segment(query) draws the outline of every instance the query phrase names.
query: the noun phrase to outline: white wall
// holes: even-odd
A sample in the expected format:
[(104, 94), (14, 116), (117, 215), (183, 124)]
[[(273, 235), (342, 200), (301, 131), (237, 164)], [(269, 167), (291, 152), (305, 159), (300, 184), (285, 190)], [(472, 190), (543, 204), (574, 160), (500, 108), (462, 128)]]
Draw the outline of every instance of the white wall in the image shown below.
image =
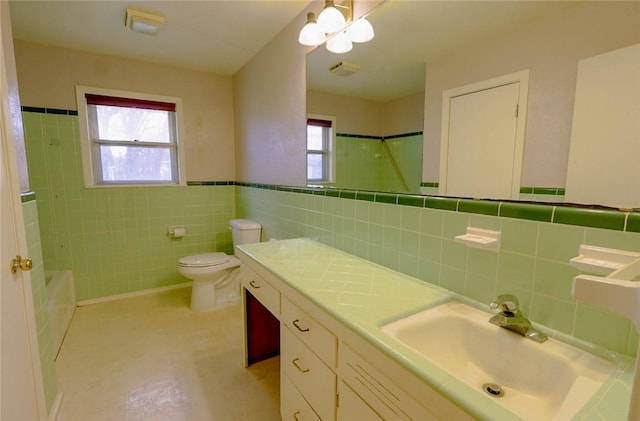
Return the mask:
[(15, 49), (22, 106), (28, 106), (76, 110), (75, 85), (81, 85), (179, 97), (183, 99), (186, 140), (186, 173), (188, 181), (220, 181), (235, 180), (235, 175), (232, 78), (227, 76), (219, 76), (212, 73), (177, 68), (169, 66), (42, 45), (16, 40)]

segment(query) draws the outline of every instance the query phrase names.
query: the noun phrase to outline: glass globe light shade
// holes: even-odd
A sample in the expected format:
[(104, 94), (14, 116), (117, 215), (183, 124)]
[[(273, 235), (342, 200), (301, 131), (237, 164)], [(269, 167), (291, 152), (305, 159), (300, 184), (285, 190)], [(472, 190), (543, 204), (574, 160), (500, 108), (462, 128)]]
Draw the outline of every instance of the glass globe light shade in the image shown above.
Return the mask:
[(333, 53), (339, 53), (337, 54), (345, 53), (349, 51), (354, 47), (351, 41), (344, 32), (340, 32), (342, 33), (337, 34), (328, 40), (326, 46), (327, 50)]
[(318, 21), (317, 22), (322, 31), (326, 33), (333, 33), (338, 31), (342, 29), (346, 25), (346, 21), (344, 15), (336, 8), (334, 6), (333, 0), (327, 0), (325, 6), (325, 7), (318, 17)]
[(372, 26), (370, 22), (365, 19), (367, 18), (361, 18), (355, 22), (347, 28), (346, 33), (347, 37), (353, 42), (362, 43), (367, 42), (374, 38), (374, 31)]
[(307, 46), (317, 46), (321, 44), (326, 41), (326, 37), (325, 33), (321, 30), (316, 22), (314, 13), (310, 12), (307, 16), (307, 21), (304, 27), (300, 31), (298, 40), (300, 44)]

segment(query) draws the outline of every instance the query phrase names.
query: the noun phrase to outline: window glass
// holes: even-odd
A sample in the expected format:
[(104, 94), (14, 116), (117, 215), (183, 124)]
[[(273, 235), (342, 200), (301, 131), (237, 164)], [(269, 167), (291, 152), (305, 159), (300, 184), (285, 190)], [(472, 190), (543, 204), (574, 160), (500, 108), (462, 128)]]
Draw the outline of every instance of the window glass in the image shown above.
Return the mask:
[(151, 185), (182, 184), (184, 168), (180, 163), (179, 121), (180, 98), (162, 97), (78, 86), (76, 90), (78, 103), (78, 113), (81, 120), (81, 132), (85, 183), (88, 187), (116, 185)]

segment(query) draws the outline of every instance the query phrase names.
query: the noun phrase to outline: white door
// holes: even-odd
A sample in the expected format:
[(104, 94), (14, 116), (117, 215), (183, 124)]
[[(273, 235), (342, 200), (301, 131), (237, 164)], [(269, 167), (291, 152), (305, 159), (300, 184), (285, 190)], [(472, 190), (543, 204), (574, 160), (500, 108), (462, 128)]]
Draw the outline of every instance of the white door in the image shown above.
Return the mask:
[(524, 123), (526, 112), (526, 97), (528, 89), (528, 72), (524, 71), (445, 92), (443, 99), (443, 111), (440, 174), (440, 194), (451, 196), (494, 199), (517, 199), (519, 195), (524, 137)]
[[(20, 199), (16, 168), (16, 159), (13, 141), (11, 116), (9, 110), (8, 90), (4, 51), (0, 42), (0, 224), (0, 336), (1, 340), (0, 353), (0, 420), (7, 421), (39, 420), (46, 418), (38, 413), (44, 408), (36, 386), (36, 373), (33, 358), (37, 351), (34, 347), (35, 323), (33, 319), (33, 311), (29, 312), (26, 306), (28, 302), (32, 307), (31, 290), (27, 283), (31, 281), (29, 275), (20, 270), (15, 274), (11, 274), (10, 263), (18, 254), (26, 257), (26, 239)], [(40, 367), (38, 359), (36, 368)]]

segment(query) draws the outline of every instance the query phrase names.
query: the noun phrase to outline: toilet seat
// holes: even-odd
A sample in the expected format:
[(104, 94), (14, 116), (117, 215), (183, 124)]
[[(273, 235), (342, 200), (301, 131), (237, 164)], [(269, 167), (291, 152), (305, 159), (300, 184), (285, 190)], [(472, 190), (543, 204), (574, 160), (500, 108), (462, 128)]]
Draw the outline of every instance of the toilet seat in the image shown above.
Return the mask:
[(229, 262), (231, 260), (229, 256), (222, 252), (217, 252), (213, 253), (209, 253), (197, 255), (187, 256), (179, 259), (179, 266), (184, 267), (200, 268), (207, 267), (222, 265)]

